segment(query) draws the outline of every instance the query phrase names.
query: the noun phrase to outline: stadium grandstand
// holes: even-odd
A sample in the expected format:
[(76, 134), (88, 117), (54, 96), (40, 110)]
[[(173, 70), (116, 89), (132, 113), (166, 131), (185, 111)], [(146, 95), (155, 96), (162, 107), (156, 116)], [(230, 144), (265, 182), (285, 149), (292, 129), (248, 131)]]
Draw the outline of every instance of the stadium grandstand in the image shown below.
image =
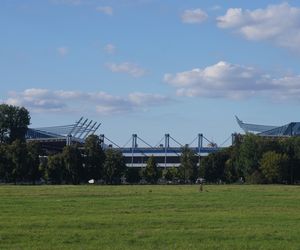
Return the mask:
[(25, 137), (27, 141), (35, 141), (40, 142), (43, 148), (49, 151), (57, 152), (62, 151), (63, 147), (67, 145), (76, 144), (84, 144), (86, 138), (90, 135), (95, 134), (100, 127), (101, 123), (95, 122), (91, 120), (81, 117), (78, 121), (73, 124), (67, 125), (49, 127), (33, 128), (28, 128), (27, 132)]
[(246, 123), (242, 122), (236, 115), (236, 119), (238, 124), (242, 130), (246, 133), (254, 133), (261, 136), (270, 137), (283, 137), (300, 136), (300, 122), (291, 122), (282, 126), (262, 125)]

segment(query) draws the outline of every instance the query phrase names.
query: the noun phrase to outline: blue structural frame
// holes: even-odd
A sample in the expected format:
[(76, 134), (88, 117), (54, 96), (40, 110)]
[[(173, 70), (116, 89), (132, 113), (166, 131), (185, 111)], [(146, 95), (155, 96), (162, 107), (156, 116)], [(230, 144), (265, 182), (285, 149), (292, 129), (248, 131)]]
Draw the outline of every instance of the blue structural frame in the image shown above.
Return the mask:
[[(109, 148), (113, 147), (119, 149), (122, 153), (125, 158), (126, 163), (128, 167), (145, 167), (147, 160), (150, 156), (154, 156), (159, 167), (178, 167), (180, 164), (180, 158), (183, 148), (184, 147), (188, 147), (198, 155), (200, 165), (200, 158), (214, 152), (220, 151), (224, 147), (219, 147), (214, 143), (211, 142), (204, 137), (202, 133), (197, 135), (198, 141), (197, 147), (193, 146), (190, 144), (182, 145), (169, 134), (165, 134), (164, 139), (165, 144), (154, 147), (141, 138), (137, 134), (133, 134), (131, 140), (131, 147), (121, 147), (116, 144), (111, 140), (102, 134), (100, 137), (103, 144), (103, 148)], [(138, 140), (148, 146), (146, 147), (138, 147)], [(211, 146), (203, 147), (203, 139), (207, 141)], [(170, 146), (170, 141), (174, 142), (178, 146)], [(104, 142), (109, 141), (112, 144), (108, 145)], [(192, 141), (194, 142), (196, 138)]]

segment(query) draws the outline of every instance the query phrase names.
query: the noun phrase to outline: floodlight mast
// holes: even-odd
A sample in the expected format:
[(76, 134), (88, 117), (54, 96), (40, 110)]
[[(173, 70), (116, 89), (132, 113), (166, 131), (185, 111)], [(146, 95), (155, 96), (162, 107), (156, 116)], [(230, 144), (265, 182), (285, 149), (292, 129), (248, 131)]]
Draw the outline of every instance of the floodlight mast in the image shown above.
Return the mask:
[(81, 117), (74, 125), (70, 132), (67, 134), (66, 143), (67, 146), (70, 146), (72, 141), (72, 134), (77, 127), (83, 119), (83, 117)]
[(77, 137), (76, 136), (82, 129), (86, 123), (87, 123), (88, 119), (84, 119), (86, 120), (80, 125), (82, 126), (78, 126), (76, 130), (75, 129), (73, 137)]
[(93, 121), (92, 120), (88, 123), (89, 124), (85, 126), (82, 131), (79, 135), (78, 138), (82, 138), (80, 137), (87, 131), (89, 131), (89, 128), (91, 124)]
[[(95, 130), (93, 131), (94, 126), (95, 127), (97, 123), (96, 121), (86, 132), (87, 133), (83, 136), (83, 140), (84, 140), (89, 136), (91, 131), (92, 131), (94, 132), (92, 134), (96, 131)], [(97, 128), (102, 124), (100, 123)]]
[(168, 149), (170, 145), (169, 144), (170, 134), (165, 134), (165, 152), (164, 165), (166, 169), (167, 165), (167, 157)]

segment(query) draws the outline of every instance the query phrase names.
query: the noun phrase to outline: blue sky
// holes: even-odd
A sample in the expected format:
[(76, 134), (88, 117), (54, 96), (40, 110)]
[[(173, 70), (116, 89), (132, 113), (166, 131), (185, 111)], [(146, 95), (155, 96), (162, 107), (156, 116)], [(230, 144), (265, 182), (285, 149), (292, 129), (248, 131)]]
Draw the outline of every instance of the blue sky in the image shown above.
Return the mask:
[(0, 4), (0, 102), (24, 106), (31, 112), (32, 127), (69, 124), (84, 116), (102, 123), (99, 131), (122, 146), (134, 132), (154, 146), (167, 132), (182, 143), (189, 143), (200, 133), (220, 144), (234, 132), (241, 132), (234, 118), (235, 114), (246, 122), (280, 125), (293, 121), (299, 121), (298, 115), (300, 92), (300, 1), (239, 1), (113, 0), (2, 0)]

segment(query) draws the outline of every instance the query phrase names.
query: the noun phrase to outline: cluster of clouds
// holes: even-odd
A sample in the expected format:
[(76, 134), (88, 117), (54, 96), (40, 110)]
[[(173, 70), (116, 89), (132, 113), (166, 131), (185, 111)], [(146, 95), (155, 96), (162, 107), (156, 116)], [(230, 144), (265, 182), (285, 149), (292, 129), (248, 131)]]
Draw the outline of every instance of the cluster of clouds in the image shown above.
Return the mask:
[[(264, 97), (271, 98), (275, 100), (299, 100), (300, 96), (300, 75), (290, 75), (275, 77), (268, 73), (254, 67), (229, 63), (230, 62), (221, 61), (213, 65), (202, 68), (198, 68), (173, 74), (165, 74), (163, 78), (164, 82), (175, 88), (177, 96), (193, 97), (216, 98), (221, 98), (238, 100), (253, 97)], [(33, 88), (18, 92), (11, 92), (8, 99), (3, 102), (13, 105), (23, 106), (34, 112), (96, 112), (103, 115), (112, 115), (125, 113), (146, 111), (150, 108), (157, 106), (162, 106), (172, 102), (172, 98), (165, 95), (136, 92), (130, 93), (125, 96), (119, 96), (110, 94), (102, 91), (94, 92), (55, 90)]]
[[(296, 99), (300, 97), (300, 75), (293, 75), (276, 77), (257, 68), (221, 61), (213, 65), (202, 68), (197, 68), (173, 74), (165, 74), (163, 81), (176, 88), (176, 92), (179, 96), (240, 99), (255, 96), (267, 96), (277, 100)], [(250, 41), (268, 41), (278, 46), (295, 51), (300, 52), (300, 8), (294, 7), (285, 1), (285, 3), (269, 5), (266, 8), (251, 10), (239, 8), (229, 8), (224, 15), (216, 18), (217, 28), (229, 30)], [(201, 23), (208, 19), (208, 14), (201, 9), (185, 10), (181, 16), (182, 22), (190, 24)]]
[(276, 77), (257, 68), (221, 61), (213, 65), (203, 68), (198, 68), (173, 74), (164, 74), (164, 81), (174, 87), (178, 96), (199, 97), (237, 99), (242, 99), (254, 96), (264, 96), (271, 97), (277, 100), (296, 99), (300, 97), (300, 75), (295, 75)]
[(8, 99), (3, 102), (12, 105), (23, 106), (34, 112), (90, 112), (96, 112), (103, 115), (111, 115), (131, 112), (136, 111), (144, 111), (151, 107), (162, 105), (171, 101), (171, 99), (162, 95), (137, 92), (131, 93), (124, 97), (112, 95), (105, 92), (91, 92), (91, 93), (79, 91), (71, 91), (59, 90), (55, 91), (47, 89), (31, 88), (32, 89), (27, 89), (21, 92), (11, 92)]
[[(278, 46), (290, 49), (296, 51), (300, 51), (299, 45), (300, 41), (300, 8), (294, 7), (285, 1), (285, 3), (269, 5), (263, 9), (259, 9), (251, 10), (239, 8), (229, 8), (223, 16), (219, 16), (216, 18), (217, 26), (221, 29), (225, 29), (230, 30), (248, 40), (255, 41), (269, 41)], [(182, 13), (181, 18), (182, 22), (192, 24), (204, 22), (208, 17), (208, 14), (199, 8), (197, 9), (186, 10)]]
[(300, 8), (292, 7), (287, 3), (283, 3), (278, 5), (270, 5), (264, 9), (257, 9), (252, 11), (239, 8), (232, 8), (228, 9), (225, 15), (217, 18), (218, 26), (223, 29), (229, 29), (241, 35), (246, 39), (255, 41), (268, 40), (273, 42), (279, 46), (299, 51), (300, 35)]

